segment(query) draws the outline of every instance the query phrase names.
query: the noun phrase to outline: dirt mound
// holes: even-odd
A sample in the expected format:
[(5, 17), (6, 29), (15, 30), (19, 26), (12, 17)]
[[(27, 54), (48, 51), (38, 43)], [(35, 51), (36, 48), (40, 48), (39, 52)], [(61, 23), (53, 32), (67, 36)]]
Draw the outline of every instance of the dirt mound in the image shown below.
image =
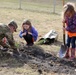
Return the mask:
[(65, 59), (61, 59), (57, 57), (52, 55), (53, 54), (47, 53), (39, 46), (33, 45), (35, 46), (29, 47), (27, 47), (23, 45), (22, 45), (20, 46), (19, 47), (19, 51), (20, 55), (17, 55), (13, 57), (15, 58), (20, 62), (28, 64), (31, 68), (32, 66), (32, 69), (37, 69), (40, 74), (44, 74), (42, 73), (47, 72), (45, 73), (49, 72), (47, 73), (51, 72), (58, 73), (58, 74), (62, 74), (63, 73), (67, 75), (67, 74), (72, 75), (76, 75), (76, 59), (72, 61)]
[(39, 70), (37, 71), (41, 73), (44, 72), (51, 72), (60, 73), (58, 74), (62, 73), (74, 75), (76, 75), (76, 70), (75, 72), (76, 68), (76, 59), (72, 61), (65, 59), (61, 59), (57, 57), (52, 55), (53, 54), (47, 53), (39, 46), (35, 46), (37, 45), (30, 47), (25, 47), (27, 46), (21, 47), (23, 48), (19, 50), (22, 51), (19, 53), (22, 53), (22, 57), (24, 57), (25, 61), (27, 58), (27, 64), (31, 66), (32, 68), (37, 69)]

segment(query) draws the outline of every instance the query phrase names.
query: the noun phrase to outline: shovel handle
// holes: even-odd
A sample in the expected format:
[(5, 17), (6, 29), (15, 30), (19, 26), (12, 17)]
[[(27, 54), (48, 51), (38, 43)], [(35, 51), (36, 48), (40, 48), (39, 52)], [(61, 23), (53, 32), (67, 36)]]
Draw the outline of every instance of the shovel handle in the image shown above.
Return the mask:
[[(63, 30), (63, 42), (65, 46), (65, 30)], [(63, 27), (65, 28), (65, 23), (63, 23)]]
[[(63, 30), (63, 42), (65, 46), (65, 30)], [(63, 7), (65, 3), (65, 0), (61, 0), (63, 1)], [(63, 23), (63, 27), (65, 28), (65, 23)]]

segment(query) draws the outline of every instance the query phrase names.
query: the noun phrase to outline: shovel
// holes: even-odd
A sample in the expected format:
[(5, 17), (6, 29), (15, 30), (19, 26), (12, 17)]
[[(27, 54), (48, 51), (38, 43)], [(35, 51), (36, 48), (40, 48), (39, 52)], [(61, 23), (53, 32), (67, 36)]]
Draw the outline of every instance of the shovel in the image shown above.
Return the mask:
[[(67, 45), (65, 43), (65, 30), (63, 30), (63, 45), (61, 45), (61, 47), (59, 51), (59, 56), (60, 58), (64, 58), (67, 52)], [(63, 24), (64, 29), (65, 28), (65, 24)]]

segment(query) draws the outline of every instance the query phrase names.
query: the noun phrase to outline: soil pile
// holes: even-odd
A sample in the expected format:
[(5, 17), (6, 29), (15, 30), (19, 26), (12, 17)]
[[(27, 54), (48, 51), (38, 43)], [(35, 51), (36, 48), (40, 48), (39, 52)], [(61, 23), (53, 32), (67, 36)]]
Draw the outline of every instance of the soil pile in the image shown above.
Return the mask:
[(60, 74), (61, 73), (73, 75), (76, 75), (76, 59), (72, 61), (71, 61), (67, 59), (61, 59), (57, 57), (52, 55), (53, 54), (47, 53), (39, 46), (35, 46), (37, 45), (31, 47), (27, 47), (25, 46), (21, 48), (20, 46), (20, 52), (24, 60), (22, 61), (24, 61), (33, 68), (36, 69), (38, 69), (38, 72), (42, 73), (43, 72), (50, 72), (59, 73)]
[(61, 59), (57, 57), (52, 55), (51, 53), (47, 53), (39, 46), (33, 45), (35, 46), (29, 47), (27, 47), (23, 45), (20, 45), (19, 47), (19, 51), (20, 55), (16, 55), (16, 54), (12, 57), (16, 58), (19, 62), (27, 64), (31, 67), (33, 68), (31, 69), (37, 69), (40, 74), (43, 74), (44, 72), (48, 73), (52, 72), (60, 74), (63, 74), (61, 73), (68, 75), (68, 74), (71, 75), (76, 75), (76, 59), (72, 61), (71, 61), (67, 59)]

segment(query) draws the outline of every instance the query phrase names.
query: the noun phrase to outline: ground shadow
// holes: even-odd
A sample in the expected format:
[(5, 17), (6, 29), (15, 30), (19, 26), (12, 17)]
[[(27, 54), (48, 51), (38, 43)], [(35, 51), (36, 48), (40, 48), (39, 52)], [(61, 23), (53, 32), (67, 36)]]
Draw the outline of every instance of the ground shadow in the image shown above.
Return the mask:
[(57, 46), (61, 46), (63, 43), (62, 42), (57, 40), (57, 42), (56, 40), (53, 44)]

